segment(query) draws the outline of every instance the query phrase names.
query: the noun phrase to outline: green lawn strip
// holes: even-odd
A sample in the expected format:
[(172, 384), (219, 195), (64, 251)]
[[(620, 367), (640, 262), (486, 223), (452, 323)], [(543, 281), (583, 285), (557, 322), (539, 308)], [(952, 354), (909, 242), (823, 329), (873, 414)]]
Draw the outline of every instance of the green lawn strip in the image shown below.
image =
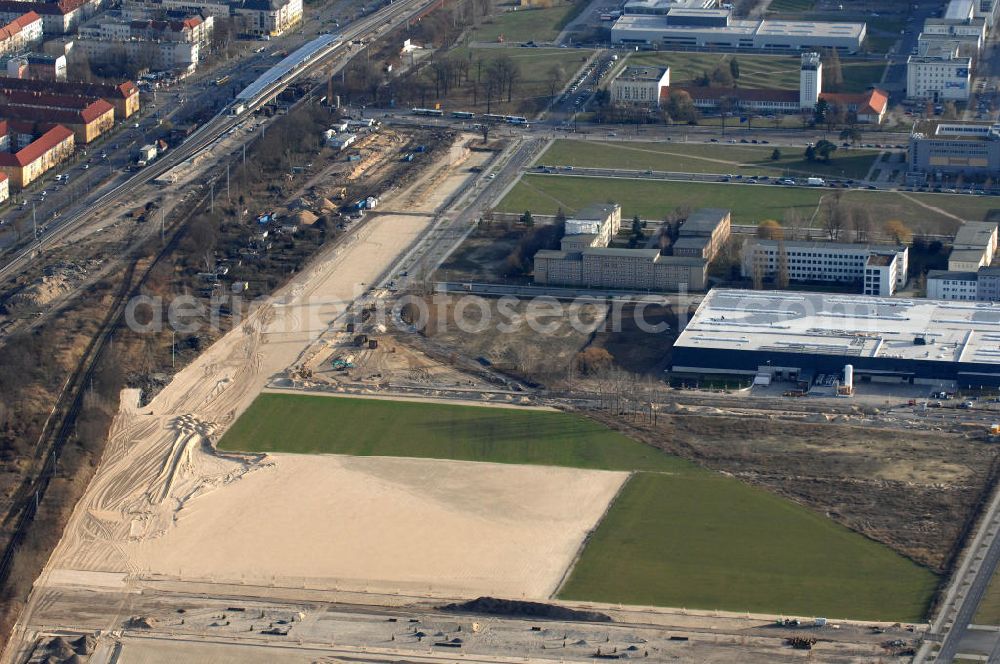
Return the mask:
[[(777, 187), (766, 185), (742, 185), (727, 183), (707, 183), (617, 178), (567, 177), (555, 175), (525, 175), (498, 205), (499, 212), (522, 212), (527, 209), (540, 214), (554, 214), (559, 205), (553, 201), (563, 201), (565, 210), (571, 212), (594, 202), (617, 201), (623, 205), (623, 216), (630, 218), (636, 214), (648, 219), (659, 219), (678, 207), (723, 207), (732, 209), (734, 224), (755, 224), (765, 219), (784, 219), (785, 211), (794, 208), (802, 220), (810, 220), (821, 197), (835, 191), (829, 188)], [(915, 232), (953, 233), (960, 223), (935, 208), (967, 220), (982, 220), (999, 202), (991, 198), (963, 195), (881, 192), (856, 190), (842, 190), (844, 201), (863, 204), (878, 212), (879, 219), (901, 219)]]
[(709, 473), (674, 476), (640, 472), (630, 480), (588, 543), (559, 596), (564, 599), (616, 603), (895, 621), (920, 621), (939, 580), (934, 574), (878, 544), (798, 505), (748, 485)]
[(525, 42), (529, 41), (544, 42), (553, 41), (558, 35), (566, 18), (573, 10), (573, 4), (568, 3), (549, 8), (535, 9), (522, 9), (507, 12), (473, 30), (470, 39), (477, 42), (496, 42), (502, 34), (505, 42)]
[[(822, 161), (807, 162), (802, 148), (775, 147), (767, 145), (654, 142), (580, 141), (559, 138), (536, 160), (537, 164), (603, 168), (644, 169), (663, 171), (751, 175), (834, 176), (860, 179), (865, 176), (879, 152), (875, 150), (857, 149), (845, 149), (835, 152), (829, 163)], [(771, 159), (776, 148), (780, 154), (778, 161)]]
[(995, 574), (991, 580), (986, 593), (981, 602), (973, 621), (975, 624), (992, 625), (1000, 626), (1000, 575)]
[(394, 456), (545, 465), (614, 470), (653, 470), (669, 472), (693, 472), (695, 466), (636, 441), (589, 420), (566, 413), (383, 400), (265, 393), (260, 395), (219, 442), (220, 449), (255, 452), (329, 453), (362, 456)]

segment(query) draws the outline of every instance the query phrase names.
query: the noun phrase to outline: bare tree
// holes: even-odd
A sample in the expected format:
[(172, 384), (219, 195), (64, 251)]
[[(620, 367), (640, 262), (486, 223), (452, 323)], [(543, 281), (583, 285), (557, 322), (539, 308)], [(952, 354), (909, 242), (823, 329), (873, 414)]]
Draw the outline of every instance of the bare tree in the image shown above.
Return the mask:
[(827, 198), (826, 213), (824, 216), (824, 227), (829, 237), (829, 241), (838, 241), (842, 232), (847, 224), (847, 212), (844, 208), (842, 201), (842, 192), (836, 191)]
[(565, 69), (559, 64), (553, 64), (548, 71), (548, 80), (550, 88), (550, 96), (555, 97), (557, 91), (560, 83), (565, 79)]

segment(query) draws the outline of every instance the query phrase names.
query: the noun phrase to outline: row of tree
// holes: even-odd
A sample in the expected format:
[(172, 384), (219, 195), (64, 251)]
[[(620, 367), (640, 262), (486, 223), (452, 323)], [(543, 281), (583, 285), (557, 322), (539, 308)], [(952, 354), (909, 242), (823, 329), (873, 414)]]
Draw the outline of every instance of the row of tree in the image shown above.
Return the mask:
[[(880, 226), (876, 222), (869, 207), (862, 205), (846, 204), (842, 199), (841, 192), (837, 191), (825, 198), (820, 213), (824, 231), (831, 242), (844, 241), (864, 242), (874, 240), (873, 235), (889, 239), (898, 244), (908, 245), (913, 239), (913, 232), (906, 223), (897, 219), (886, 220)], [(775, 219), (761, 221), (757, 228), (757, 237), (770, 240), (788, 240), (786, 227)], [(788, 229), (796, 233), (804, 232), (802, 228), (789, 225)]]

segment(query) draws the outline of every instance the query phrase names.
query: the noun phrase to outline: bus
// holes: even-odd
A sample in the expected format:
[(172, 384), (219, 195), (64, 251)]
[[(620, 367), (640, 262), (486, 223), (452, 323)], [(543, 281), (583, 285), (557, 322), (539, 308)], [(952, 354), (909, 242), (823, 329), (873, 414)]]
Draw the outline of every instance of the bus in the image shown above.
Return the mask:
[(506, 121), (507, 116), (495, 114), (484, 114), (479, 117), (483, 120), (490, 122), (502, 122)]
[(473, 119), (475, 116), (475, 114), (471, 112), (459, 111), (454, 111), (450, 114), (453, 118), (462, 119)]
[(522, 116), (506, 116), (505, 119), (507, 123), (515, 125), (519, 125), (528, 126), (528, 122), (526, 118)]
[(215, 80), (214, 83), (215, 86), (221, 86), (227, 83), (230, 79), (230, 75), (224, 75)]
[(439, 109), (413, 108), (412, 111), (413, 115), (439, 117), (443, 116), (443, 111)]

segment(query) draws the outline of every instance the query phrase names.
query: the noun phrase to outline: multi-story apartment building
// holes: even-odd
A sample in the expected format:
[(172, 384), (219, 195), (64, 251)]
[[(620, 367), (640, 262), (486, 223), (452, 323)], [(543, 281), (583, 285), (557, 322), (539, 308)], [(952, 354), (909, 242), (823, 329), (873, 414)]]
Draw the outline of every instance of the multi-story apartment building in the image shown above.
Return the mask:
[(123, 11), (128, 12), (181, 11), (206, 17), (233, 18), (237, 30), (247, 35), (276, 37), (300, 24), (303, 18), (303, 7), (302, 0), (124, 0)]
[(53, 94), (66, 97), (76, 97), (90, 101), (101, 99), (114, 106), (116, 120), (126, 119), (139, 111), (140, 106), (139, 91), (136, 85), (129, 80), (118, 85), (72, 82), (56, 82), (0, 77), (0, 94), (16, 91)]
[(128, 19), (119, 13), (108, 13), (89, 22), (80, 28), (79, 34), (81, 39), (116, 41), (136, 40), (181, 42), (207, 44), (214, 28), (214, 17), (189, 16), (182, 18), (168, 20), (136, 19)]
[(38, 2), (34, 1), (24, 2), (17, 0), (0, 0), (0, 21), (10, 22), (29, 11), (34, 12), (41, 17), (44, 35), (61, 35), (73, 32), (83, 20), (97, 12), (103, 3), (101, 0), (58, 0), (54, 2)]
[(783, 270), (789, 282), (819, 282), (860, 283), (862, 294), (890, 296), (906, 283), (908, 272), (908, 249), (904, 246), (893, 247), (840, 243), (784, 241), (759, 239), (751, 241), (744, 247), (742, 269), (744, 278), (776, 279)]
[(200, 59), (201, 46), (198, 42), (170, 41), (135, 40), (121, 42), (112, 40), (94, 39), (77, 39), (74, 46), (86, 55), (91, 62), (110, 62), (128, 60), (145, 62), (150, 68), (161, 71), (191, 72), (195, 70)]
[(76, 142), (82, 144), (91, 142), (114, 126), (114, 107), (106, 101), (99, 99), (91, 101), (77, 97), (18, 91), (8, 91), (0, 94), (0, 118), (34, 124), (43, 131), (59, 125), (73, 130)]
[(302, 0), (238, 0), (231, 3), (232, 15), (240, 19), (238, 23), (241, 30), (248, 34), (260, 36), (278, 36), (301, 23), (303, 15), (303, 9)]
[(12, 57), (7, 63), (6, 70), (8, 77), (23, 79), (32, 79), (47, 82), (58, 82), (65, 81), (67, 74), (67, 64), (65, 56), (58, 56), (40, 53), (29, 53)]
[(21, 190), (49, 170), (72, 156), (74, 148), (74, 131), (56, 124), (40, 135), (36, 135), (34, 126), (29, 123), (10, 122), (0, 119), (0, 169), (9, 179), (9, 185)]
[(20, 53), (30, 49), (42, 41), (43, 33), (43, 26), (41, 17), (35, 11), (28, 11), (0, 28), (0, 55), (5, 56)]

